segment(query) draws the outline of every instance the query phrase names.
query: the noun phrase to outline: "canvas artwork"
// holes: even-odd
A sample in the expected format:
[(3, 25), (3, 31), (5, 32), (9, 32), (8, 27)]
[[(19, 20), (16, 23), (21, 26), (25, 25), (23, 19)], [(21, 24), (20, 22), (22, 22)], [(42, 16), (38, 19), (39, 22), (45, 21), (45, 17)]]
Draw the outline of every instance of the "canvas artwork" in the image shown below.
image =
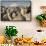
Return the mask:
[(1, 1), (1, 21), (31, 21), (31, 1)]

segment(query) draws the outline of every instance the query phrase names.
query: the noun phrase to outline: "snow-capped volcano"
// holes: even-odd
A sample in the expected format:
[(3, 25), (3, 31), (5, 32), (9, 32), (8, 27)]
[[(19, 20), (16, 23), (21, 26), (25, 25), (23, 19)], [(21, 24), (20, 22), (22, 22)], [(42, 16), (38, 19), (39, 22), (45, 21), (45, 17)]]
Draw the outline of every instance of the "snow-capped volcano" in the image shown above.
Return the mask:
[(19, 4), (13, 3), (12, 4), (8, 6), (12, 7), (16, 6), (16, 7), (20, 5), (17, 5)]

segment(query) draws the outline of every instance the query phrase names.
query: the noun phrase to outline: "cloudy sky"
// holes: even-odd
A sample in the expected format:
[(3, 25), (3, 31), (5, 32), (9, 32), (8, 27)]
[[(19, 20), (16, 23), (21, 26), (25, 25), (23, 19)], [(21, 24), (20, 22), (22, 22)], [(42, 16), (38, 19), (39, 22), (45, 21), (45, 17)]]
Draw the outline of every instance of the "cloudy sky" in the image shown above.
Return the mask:
[[(16, 1), (16, 0), (7, 0), (8, 1)], [(25, 0), (17, 0), (18, 1), (26, 1)], [(2, 0), (2, 1), (6, 1), (6, 0)], [(30, 0), (26, 0), (27, 1), (28, 1)]]
[(29, 0), (1, 0), (4, 1), (31, 1)]
[[(17, 1), (16, 0), (8, 0), (6, 1), (6, 0), (3, 0), (1, 2), (1, 4), (6, 6), (12, 6), (12, 5), (21, 5), (21, 6), (26, 6), (26, 5), (28, 6), (28, 5), (30, 5), (30, 1), (28, 0), (28, 1), (26, 0), (27, 2), (25, 2), (25, 0), (17, 0)], [(16, 2), (15, 2), (16, 1)]]

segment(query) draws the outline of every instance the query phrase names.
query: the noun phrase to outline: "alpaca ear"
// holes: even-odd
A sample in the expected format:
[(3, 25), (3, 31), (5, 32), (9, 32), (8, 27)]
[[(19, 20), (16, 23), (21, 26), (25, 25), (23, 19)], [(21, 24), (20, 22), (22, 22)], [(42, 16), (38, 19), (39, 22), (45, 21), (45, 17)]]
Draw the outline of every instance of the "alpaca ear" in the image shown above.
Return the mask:
[(30, 13), (31, 11), (31, 4), (27, 9), (27, 13)]
[(24, 11), (22, 7), (21, 10), (21, 14), (24, 15)]

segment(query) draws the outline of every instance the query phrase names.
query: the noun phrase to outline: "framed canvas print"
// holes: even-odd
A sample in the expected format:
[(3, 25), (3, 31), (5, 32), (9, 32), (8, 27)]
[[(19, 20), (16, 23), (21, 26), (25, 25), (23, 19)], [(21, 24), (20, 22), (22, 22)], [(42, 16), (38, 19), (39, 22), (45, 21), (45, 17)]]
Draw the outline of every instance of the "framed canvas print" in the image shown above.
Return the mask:
[(1, 21), (31, 21), (31, 1), (1, 1)]

